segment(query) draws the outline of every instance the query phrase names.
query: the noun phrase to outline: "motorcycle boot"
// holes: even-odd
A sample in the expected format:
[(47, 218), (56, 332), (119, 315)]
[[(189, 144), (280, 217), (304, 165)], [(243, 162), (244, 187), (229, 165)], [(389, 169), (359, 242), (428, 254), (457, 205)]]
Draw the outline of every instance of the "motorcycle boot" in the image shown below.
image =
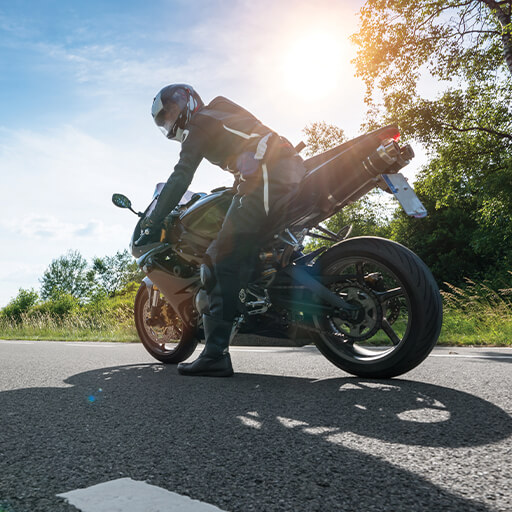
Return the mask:
[(219, 318), (204, 314), (203, 317), (203, 323), (205, 334), (205, 347), (197, 359), (190, 363), (182, 363), (178, 364), (178, 372), (183, 375), (196, 376), (229, 377), (234, 374), (228, 348), (233, 329), (233, 322), (223, 320)]

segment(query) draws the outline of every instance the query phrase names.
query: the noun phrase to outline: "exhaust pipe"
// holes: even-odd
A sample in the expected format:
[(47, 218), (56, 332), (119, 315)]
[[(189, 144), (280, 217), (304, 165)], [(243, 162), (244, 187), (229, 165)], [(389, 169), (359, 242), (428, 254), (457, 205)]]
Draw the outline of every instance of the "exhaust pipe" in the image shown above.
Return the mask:
[(392, 139), (385, 141), (362, 162), (365, 169), (373, 177), (379, 175), (388, 170), (390, 166), (397, 162), (398, 158), (400, 155), (400, 148), (397, 142)]

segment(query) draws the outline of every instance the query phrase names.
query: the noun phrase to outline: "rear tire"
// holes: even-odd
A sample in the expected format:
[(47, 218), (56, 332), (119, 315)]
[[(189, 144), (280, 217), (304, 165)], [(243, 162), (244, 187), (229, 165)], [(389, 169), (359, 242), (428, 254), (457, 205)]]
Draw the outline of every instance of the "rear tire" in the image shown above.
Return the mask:
[(421, 363), (428, 355), (436, 344), (442, 324), (442, 302), (438, 287), (430, 271), (420, 258), (407, 248), (395, 242), (375, 237), (358, 237), (342, 242), (322, 255), (314, 266), (316, 275), (339, 275), (347, 276), (328, 287), (347, 301), (362, 306), (364, 313), (357, 322), (348, 322), (335, 317), (315, 316), (313, 320), (315, 327), (325, 332), (315, 335), (315, 344), (325, 357), (338, 367), (351, 374), (369, 378), (389, 378), (406, 373)]
[(148, 289), (145, 283), (142, 283), (136, 295), (134, 311), (136, 329), (143, 345), (152, 356), (163, 363), (174, 364), (186, 360), (194, 351), (198, 343), (195, 327), (185, 324), (162, 295), (159, 300), (159, 312), (157, 318), (151, 318)]

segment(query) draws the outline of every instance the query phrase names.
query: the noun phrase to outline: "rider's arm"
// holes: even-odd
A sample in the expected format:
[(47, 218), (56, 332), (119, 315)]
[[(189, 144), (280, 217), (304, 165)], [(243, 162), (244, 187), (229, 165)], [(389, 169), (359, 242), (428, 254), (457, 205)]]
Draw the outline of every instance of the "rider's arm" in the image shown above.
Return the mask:
[(151, 224), (156, 225), (162, 221), (167, 214), (176, 206), (181, 198), (188, 188), (199, 165), (203, 157), (205, 144), (207, 143), (207, 133), (199, 127), (193, 126), (184, 142), (183, 141), (179, 160), (161, 192), (154, 210), (151, 214)]

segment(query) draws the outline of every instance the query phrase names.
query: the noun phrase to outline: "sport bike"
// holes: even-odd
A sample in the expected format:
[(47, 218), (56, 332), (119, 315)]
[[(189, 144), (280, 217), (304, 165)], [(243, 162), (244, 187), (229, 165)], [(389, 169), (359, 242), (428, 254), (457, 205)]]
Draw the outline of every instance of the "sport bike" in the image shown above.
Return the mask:
[[(349, 226), (335, 234), (321, 223), (376, 187), (394, 194), (409, 215), (423, 217), (427, 212), (400, 171), (415, 156), (412, 147), (398, 145), (400, 135), (396, 126), (387, 126), (356, 138), (305, 161), (307, 173), (296, 192), (282, 197), (275, 206), (278, 211), (262, 231), (258, 253), (241, 283), (239, 298), (241, 313), (236, 322), (238, 332), (308, 341), (314, 344), (325, 357), (342, 370), (361, 377), (386, 378), (400, 375), (414, 368), (428, 356), (438, 339), (442, 322), (442, 305), (439, 291), (431, 272), (418, 256), (399, 243), (376, 237), (349, 237)], [(150, 354), (163, 363), (178, 363), (188, 358), (203, 337), (202, 314), (208, 311), (207, 290), (215, 276), (204, 262), (205, 251), (220, 229), (235, 191), (224, 187), (206, 193), (191, 194), (168, 215), (163, 224), (160, 241), (141, 246), (134, 245), (141, 232), (139, 219), (129, 246), (139, 266), (146, 275), (135, 298), (135, 322), (139, 337)], [(328, 243), (310, 252), (304, 252), (305, 237), (313, 237)], [(120, 194), (113, 194), (114, 205), (134, 211), (128, 198)], [(142, 219), (152, 211), (163, 184), (159, 184), (146, 211), (137, 215)]]

